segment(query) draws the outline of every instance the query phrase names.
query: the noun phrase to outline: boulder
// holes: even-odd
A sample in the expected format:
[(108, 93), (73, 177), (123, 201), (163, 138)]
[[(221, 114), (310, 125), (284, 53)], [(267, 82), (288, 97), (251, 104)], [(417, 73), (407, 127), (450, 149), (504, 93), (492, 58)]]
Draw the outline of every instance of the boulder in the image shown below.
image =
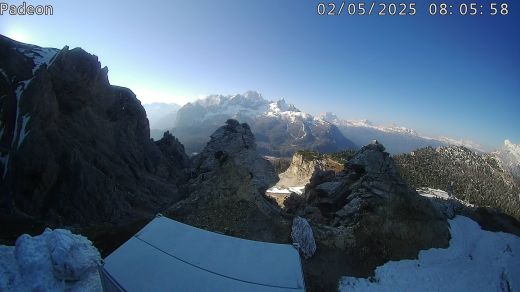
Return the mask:
[(299, 217), (295, 217), (293, 221), (291, 236), (294, 245), (299, 251), (302, 256), (306, 259), (311, 258), (314, 254), (316, 250), (316, 245), (311, 227), (306, 219)]

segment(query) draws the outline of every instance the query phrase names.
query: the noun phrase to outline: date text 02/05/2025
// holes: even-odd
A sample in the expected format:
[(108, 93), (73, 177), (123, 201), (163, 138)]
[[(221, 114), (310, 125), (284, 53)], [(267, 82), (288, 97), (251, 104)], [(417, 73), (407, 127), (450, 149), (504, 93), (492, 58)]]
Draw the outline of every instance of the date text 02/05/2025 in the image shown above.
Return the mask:
[(384, 3), (368, 2), (363, 2), (332, 1), (328, 2), (321, 2), (316, 5), (317, 15), (338, 16), (342, 15), (359, 16), (369, 15), (388, 16), (411, 16), (416, 15), (419, 11), (423, 11), (428, 15), (437, 16), (448, 16), (452, 15), (469, 16), (481, 16), (485, 15), (496, 16), (505, 16), (509, 14), (509, 4), (504, 2), (480, 3), (462, 3), (458, 4), (444, 3), (420, 3), (419, 5), (415, 2)]

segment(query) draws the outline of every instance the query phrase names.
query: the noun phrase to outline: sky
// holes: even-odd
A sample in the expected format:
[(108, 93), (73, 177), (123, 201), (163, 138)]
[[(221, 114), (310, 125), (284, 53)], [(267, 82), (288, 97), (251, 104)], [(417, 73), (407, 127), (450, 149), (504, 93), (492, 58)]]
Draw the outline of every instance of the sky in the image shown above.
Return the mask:
[[(514, 0), (502, 0), (510, 6), (507, 16), (458, 16), (460, 0), (446, 1), (453, 4), (455, 15), (435, 16), (428, 15), (429, 1), (416, 1), (417, 14), (412, 16), (352, 16), (345, 14), (339, 16), (317, 15), (318, 1), (284, 0), (243, 1), (238, 0), (100, 1), (40, 0), (26, 3), (53, 5), (53, 16), (19, 16), (0, 15), (0, 33), (21, 41), (49, 47), (80, 47), (98, 56), (103, 66), (108, 66), (110, 83), (131, 88), (142, 102), (172, 102), (182, 104), (210, 94), (233, 94), (256, 90), (269, 100), (283, 98), (304, 111), (314, 114), (330, 111), (345, 119), (368, 119), (378, 124), (396, 124), (408, 127), (430, 136), (444, 136), (475, 141), (487, 148), (497, 148), (506, 138), (520, 144), (520, 4)], [(477, 1), (487, 9), (491, 1)], [(6, 1), (18, 6), (23, 1)]]

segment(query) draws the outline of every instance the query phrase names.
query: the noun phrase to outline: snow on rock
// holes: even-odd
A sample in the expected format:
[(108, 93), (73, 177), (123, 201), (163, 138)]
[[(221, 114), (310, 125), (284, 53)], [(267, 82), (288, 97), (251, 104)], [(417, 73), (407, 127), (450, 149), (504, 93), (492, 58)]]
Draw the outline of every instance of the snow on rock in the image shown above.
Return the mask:
[(461, 209), (464, 207), (475, 207), (475, 205), (459, 199), (452, 195), (442, 190), (435, 189), (429, 188), (420, 188), (416, 190), (420, 195), (429, 199), (432, 203), (434, 207), (449, 218), (454, 218), (456, 211)]
[(440, 137), (436, 140), (438, 140), (447, 144), (447, 145), (462, 146), (471, 149), (481, 152), (486, 152), (485, 147), (475, 142), (470, 140), (456, 139), (451, 138), (447, 137)]
[(19, 100), (23, 92), (27, 87), (30, 82), (31, 80), (32, 82), (32, 77), (31, 79), (20, 82), (17, 87), (15, 91), (15, 92), (17, 99), (18, 100)]
[(18, 149), (23, 142), (25, 138), (28, 134), (29, 132), (26, 127), (30, 119), (30, 116), (28, 115), (24, 115), (22, 118), (22, 126), (20, 132), (20, 134), (18, 140)]
[(46, 229), (41, 235), (32, 237), (26, 234), (19, 237), (14, 247), (8, 246), (0, 246), (0, 291), (101, 291), (101, 283), (97, 270), (97, 266), (101, 259), (99, 252), (88, 239), (82, 236), (73, 234), (69, 230), (57, 229)]
[(305, 186), (298, 186), (294, 187), (280, 188), (275, 186), (270, 188), (266, 191), (266, 193), (271, 194), (288, 194), (295, 193), (299, 195), (302, 195), (305, 188)]
[[(26, 80), (19, 82), (15, 91), (17, 105), (16, 114), (15, 126), (14, 133), (17, 138), (13, 139), (12, 145), (19, 147), (24, 140), (27, 133), (25, 128), (29, 120), (29, 116), (22, 116), (22, 125), (20, 129), (19, 121), (21, 112), (20, 111), (20, 106), (21, 100), (23, 93), (27, 88), (33, 79), (35, 74), (42, 65), (50, 66), (54, 60), (57, 55), (59, 51), (58, 49), (48, 48), (42, 48), (34, 46), (30, 46), (29, 48), (24, 47), (17, 50), (33, 61), (34, 65), (32, 72), (32, 77)], [(2, 73), (7, 80), (7, 76), (3, 70)]]
[(0, 69), (0, 73), (5, 79), (7, 82), (9, 80), (7, 75), (4, 70)]
[(520, 144), (514, 144), (509, 140), (505, 140), (503, 146), (497, 151), (493, 153), (498, 159), (503, 169), (511, 171), (512, 175), (520, 179)]
[(339, 285), (339, 291), (520, 291), (520, 238), (514, 235), (500, 232), (496, 233), (482, 230), (477, 223), (466, 217), (458, 216), (449, 221), (451, 232), (450, 246), (446, 249), (431, 249), (420, 252), (418, 259), (412, 260), (393, 261), (377, 268), (375, 272), (375, 276), (368, 279), (349, 277), (343, 277)]
[(311, 227), (310, 226), (306, 219), (300, 217), (296, 217), (293, 221), (291, 236), (294, 244), (305, 259), (307, 259), (313, 256), (316, 250), (316, 245)]
[(50, 48), (31, 47), (30, 49), (23, 48), (19, 48), (18, 51), (23, 54), (27, 57), (33, 60), (34, 66), (32, 71), (33, 75), (37, 72), (40, 67), (45, 64), (45, 65), (50, 66), (54, 60), (55, 57), (59, 51), (58, 49)]

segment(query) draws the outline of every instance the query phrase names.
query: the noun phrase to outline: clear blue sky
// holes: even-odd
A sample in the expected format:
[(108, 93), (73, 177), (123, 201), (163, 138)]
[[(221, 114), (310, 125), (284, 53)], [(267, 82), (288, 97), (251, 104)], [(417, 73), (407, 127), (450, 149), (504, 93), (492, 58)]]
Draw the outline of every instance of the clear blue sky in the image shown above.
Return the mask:
[[(99, 56), (102, 63), (110, 68), (109, 76), (112, 83), (132, 88), (143, 102), (164, 101), (183, 103), (211, 93), (232, 94), (256, 89), (269, 99), (283, 98), (309, 113), (331, 111), (346, 119), (367, 118), (377, 123), (395, 123), (416, 129), (425, 134), (442, 135), (472, 140), (489, 147), (499, 146), (505, 138), (520, 144), (520, 6), (517, 0), (509, 0), (509, 16), (427, 16), (428, 2), (417, 1), (418, 14), (414, 16), (329, 17), (316, 15), (317, 1), (288, 0), (238, 1), (220, 0), (196, 1), (41, 1), (36, 3), (54, 5), (54, 16), (0, 16), (0, 33), (43, 46), (79, 46)], [(16, 5), (22, 1), (6, 1)], [(489, 6), (487, 1), (478, 2)], [(461, 2), (449, 0), (456, 5)]]

